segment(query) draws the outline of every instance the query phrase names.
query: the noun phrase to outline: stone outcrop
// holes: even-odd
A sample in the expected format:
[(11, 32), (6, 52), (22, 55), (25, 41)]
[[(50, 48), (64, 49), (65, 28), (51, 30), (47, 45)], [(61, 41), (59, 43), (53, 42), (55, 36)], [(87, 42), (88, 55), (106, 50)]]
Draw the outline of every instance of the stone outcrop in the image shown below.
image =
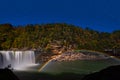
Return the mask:
[(19, 80), (17, 76), (10, 70), (6, 68), (7, 69), (0, 69), (0, 80)]
[(118, 66), (112, 66), (102, 70), (99, 72), (93, 73), (86, 76), (81, 80), (120, 80), (120, 65), (116, 65)]
[(102, 55), (90, 55), (79, 52), (66, 52), (62, 54), (57, 56), (57, 57), (52, 60), (55, 61), (69, 61), (82, 60), (99, 60), (108, 58)]

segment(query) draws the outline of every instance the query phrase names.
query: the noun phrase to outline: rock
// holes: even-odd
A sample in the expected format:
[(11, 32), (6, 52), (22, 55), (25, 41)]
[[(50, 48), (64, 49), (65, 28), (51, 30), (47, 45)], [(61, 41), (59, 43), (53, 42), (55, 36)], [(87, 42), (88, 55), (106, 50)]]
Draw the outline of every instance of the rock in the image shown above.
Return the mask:
[(5, 68), (7, 69), (0, 69), (0, 80), (19, 80), (17, 76), (9, 69)]
[(112, 66), (102, 70), (99, 72), (93, 73), (86, 76), (81, 80), (120, 80), (120, 65), (115, 65), (117, 66)]

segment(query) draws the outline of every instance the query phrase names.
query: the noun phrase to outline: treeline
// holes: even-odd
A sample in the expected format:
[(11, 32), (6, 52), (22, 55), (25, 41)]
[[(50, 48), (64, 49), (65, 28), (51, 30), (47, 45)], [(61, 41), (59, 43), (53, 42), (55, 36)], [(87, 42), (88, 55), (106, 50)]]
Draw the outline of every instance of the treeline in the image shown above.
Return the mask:
[(120, 48), (120, 30), (112, 32), (113, 33), (101, 32), (92, 30), (88, 28), (84, 29), (83, 29), (80, 27), (79, 27), (72, 25), (56, 23), (54, 24), (44, 24), (38, 25), (40, 24), (35, 25), (17, 26), (18, 27), (13, 26), (10, 24), (0, 24), (0, 49), (3, 50), (7, 50), (16, 48), (19, 49), (24, 49), (22, 48), (31, 49), (38, 49), (36, 48), (48, 49), (49, 46), (54, 43), (55, 44), (64, 47), (74, 49), (87, 49), (92, 50), (103, 51), (104, 49), (119, 48)]

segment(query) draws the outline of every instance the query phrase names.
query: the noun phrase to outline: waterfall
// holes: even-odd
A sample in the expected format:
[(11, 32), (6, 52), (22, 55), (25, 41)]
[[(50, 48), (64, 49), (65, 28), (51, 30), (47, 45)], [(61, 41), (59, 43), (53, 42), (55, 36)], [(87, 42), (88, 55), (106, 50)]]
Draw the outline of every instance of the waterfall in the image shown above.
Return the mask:
[(26, 67), (30, 65), (36, 64), (35, 63), (35, 56), (34, 51), (0, 51), (0, 68), (4, 68), (9, 66), (9, 64), (12, 68), (16, 69)]

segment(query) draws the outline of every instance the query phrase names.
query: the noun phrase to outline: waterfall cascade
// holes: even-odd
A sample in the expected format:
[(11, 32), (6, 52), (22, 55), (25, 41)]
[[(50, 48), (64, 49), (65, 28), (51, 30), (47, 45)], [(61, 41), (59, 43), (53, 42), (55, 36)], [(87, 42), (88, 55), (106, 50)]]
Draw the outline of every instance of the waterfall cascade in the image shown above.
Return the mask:
[(34, 51), (0, 51), (0, 68), (4, 68), (9, 66), (9, 65), (13, 68), (15, 69), (20, 68), (27, 67), (27, 66), (35, 64), (35, 56)]

